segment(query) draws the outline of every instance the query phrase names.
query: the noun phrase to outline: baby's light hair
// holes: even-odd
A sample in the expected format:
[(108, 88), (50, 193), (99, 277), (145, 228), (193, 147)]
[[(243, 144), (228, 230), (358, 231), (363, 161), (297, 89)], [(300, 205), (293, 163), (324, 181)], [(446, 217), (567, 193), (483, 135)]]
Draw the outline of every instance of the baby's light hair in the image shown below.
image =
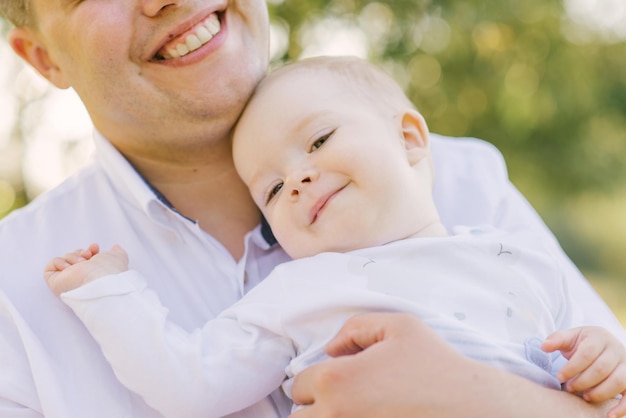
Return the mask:
[(291, 73), (302, 72), (325, 72), (334, 77), (342, 77), (342, 83), (383, 111), (395, 114), (409, 108), (415, 109), (414, 105), (408, 98), (398, 83), (388, 74), (378, 67), (363, 59), (351, 56), (320, 56), (303, 59), (280, 67), (272, 72), (261, 81), (251, 99), (276, 79)]

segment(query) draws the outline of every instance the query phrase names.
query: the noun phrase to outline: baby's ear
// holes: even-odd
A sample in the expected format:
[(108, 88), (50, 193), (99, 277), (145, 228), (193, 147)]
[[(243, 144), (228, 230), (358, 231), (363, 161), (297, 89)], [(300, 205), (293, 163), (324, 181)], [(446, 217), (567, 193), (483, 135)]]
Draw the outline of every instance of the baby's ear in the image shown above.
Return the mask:
[(402, 138), (410, 164), (413, 165), (419, 162), (425, 157), (430, 156), (429, 141), (429, 133), (427, 125), (422, 115), (416, 109), (409, 109), (400, 114), (400, 119)]

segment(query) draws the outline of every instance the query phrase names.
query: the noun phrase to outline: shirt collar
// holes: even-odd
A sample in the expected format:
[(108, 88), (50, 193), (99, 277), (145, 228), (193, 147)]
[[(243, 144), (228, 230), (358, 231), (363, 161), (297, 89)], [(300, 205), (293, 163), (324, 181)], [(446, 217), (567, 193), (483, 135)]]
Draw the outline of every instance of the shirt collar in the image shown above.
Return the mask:
[(121, 198), (134, 205), (140, 208), (149, 216), (155, 220), (161, 220), (164, 209), (172, 210), (171, 204), (153, 187), (145, 180), (116, 148), (101, 134), (96, 130), (94, 130), (94, 139), (96, 160), (101, 166), (116, 189), (119, 193)]
[[(157, 221), (163, 220), (163, 210), (173, 211), (183, 218), (191, 222), (196, 222), (180, 214), (164, 195), (148, 182), (104, 136), (94, 129), (93, 135), (96, 153), (96, 159), (119, 192), (122, 198), (140, 207), (148, 216)], [(266, 220), (262, 217), (260, 232), (267, 246), (274, 246), (277, 242)]]

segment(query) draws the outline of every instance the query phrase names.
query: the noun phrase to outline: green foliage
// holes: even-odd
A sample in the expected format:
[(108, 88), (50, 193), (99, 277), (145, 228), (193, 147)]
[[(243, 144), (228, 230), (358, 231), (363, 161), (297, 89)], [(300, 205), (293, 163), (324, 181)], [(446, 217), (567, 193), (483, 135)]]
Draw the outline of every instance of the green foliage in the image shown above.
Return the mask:
[[(289, 47), (277, 61), (297, 60), (305, 47), (307, 30), (326, 19), (340, 19), (363, 29), (369, 46), (368, 58), (390, 70), (405, 87), (407, 93), (425, 116), (432, 131), (455, 136), (476, 136), (492, 142), (505, 154), (513, 179), (537, 185), (533, 193), (550, 196), (555, 200), (591, 189), (611, 190), (626, 180), (626, 165), (622, 161), (626, 156), (626, 42), (610, 43), (599, 39), (583, 44), (574, 44), (564, 36), (567, 21), (562, 2), (554, 0), (446, 1), (399, 0), (380, 2), (364, 0), (287, 0), (269, 5), (272, 19), (288, 30)], [(367, 37), (377, 23), (376, 19), (386, 22), (387, 31)]]

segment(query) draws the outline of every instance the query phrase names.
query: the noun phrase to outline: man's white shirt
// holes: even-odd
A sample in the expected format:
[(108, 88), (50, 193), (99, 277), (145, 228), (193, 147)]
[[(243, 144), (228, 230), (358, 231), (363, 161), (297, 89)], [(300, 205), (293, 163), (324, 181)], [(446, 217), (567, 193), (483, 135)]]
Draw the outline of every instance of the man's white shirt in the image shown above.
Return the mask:
[[(288, 259), (279, 247), (268, 244), (258, 228), (246, 236), (246, 252), (242, 260), (234, 260), (225, 248), (198, 225), (170, 208), (107, 141), (96, 133), (94, 137), (96, 148), (95, 161), (56, 188), (39, 197), (28, 206), (12, 213), (0, 222), (0, 264), (0, 378), (0, 417), (20, 418), (25, 417), (155, 418), (160, 416), (139, 397), (120, 384), (96, 343), (70, 309), (50, 292), (43, 279), (43, 268), (51, 258), (95, 242), (106, 248), (118, 243), (128, 251), (132, 268), (142, 273), (167, 309), (168, 318), (188, 331), (196, 329), (234, 303), (271, 271), (274, 266)], [(495, 148), (479, 140), (446, 138), (433, 135), (432, 144), (435, 167), (435, 199), (445, 225), (491, 224), (506, 230), (530, 228), (540, 234), (545, 245), (557, 247), (557, 242), (525, 200), (509, 182), (502, 157)], [(564, 258), (568, 286), (573, 298), (582, 302), (587, 323), (601, 325), (620, 335), (623, 329), (604, 303), (570, 262)], [(276, 393), (233, 417), (275, 417), (288, 415), (290, 405), (280, 392)]]

